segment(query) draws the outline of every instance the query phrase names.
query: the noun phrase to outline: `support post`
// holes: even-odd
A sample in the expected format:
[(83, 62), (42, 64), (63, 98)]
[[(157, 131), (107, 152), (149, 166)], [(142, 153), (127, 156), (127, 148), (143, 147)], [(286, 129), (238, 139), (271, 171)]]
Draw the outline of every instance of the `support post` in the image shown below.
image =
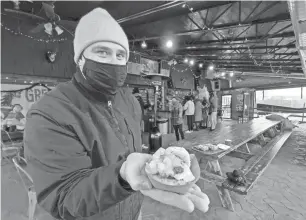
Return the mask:
[[(235, 211), (234, 208), (229, 191), (228, 190), (223, 188), (224, 187), (218, 186), (216, 185), (219, 196), (223, 207), (229, 210), (234, 212)], [(222, 176), (222, 172), (220, 167), (219, 162), (218, 160), (208, 162), (211, 164), (212, 168), (212, 173), (216, 174), (217, 175)]]

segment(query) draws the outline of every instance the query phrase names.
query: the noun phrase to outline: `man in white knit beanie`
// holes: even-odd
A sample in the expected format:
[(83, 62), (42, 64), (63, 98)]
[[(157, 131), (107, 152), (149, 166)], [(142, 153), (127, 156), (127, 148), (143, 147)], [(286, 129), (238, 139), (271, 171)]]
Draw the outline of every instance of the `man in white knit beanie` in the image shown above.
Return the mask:
[[(96, 8), (81, 18), (76, 28), (74, 43), (74, 60), (77, 65), (77, 71), (71, 81), (59, 85), (40, 99), (37, 103), (33, 104), (27, 115), (27, 121), (24, 135), (25, 155), (28, 162), (29, 172), (33, 179), (39, 205), (51, 214), (55, 219), (75, 220), (79, 219), (86, 220), (134, 220), (139, 219), (143, 196), (140, 190), (145, 190), (149, 196), (153, 193), (151, 183), (143, 171), (145, 165), (153, 156), (141, 153), (141, 109), (139, 103), (129, 90), (123, 87), (127, 74), (127, 64), (129, 56), (129, 45), (128, 40), (122, 28), (106, 10), (100, 8)], [(181, 205), (188, 206), (191, 202), (176, 193), (172, 201), (182, 200)]]
[(151, 155), (141, 153), (141, 108), (135, 97), (126, 89), (122, 87), (128, 74), (126, 65), (129, 57), (129, 43), (126, 35), (121, 27), (109, 13), (101, 8), (96, 8), (81, 18), (76, 28), (74, 42), (74, 60), (77, 65), (77, 71), (71, 81), (59, 85), (31, 107), (28, 113), (28, 119), (25, 130), (25, 153), (29, 166), (29, 171), (33, 179), (37, 193), (38, 203), (56, 219), (108, 220), (123, 219), (139, 219), (143, 197), (139, 190), (152, 188), (151, 183), (140, 171), (147, 161), (151, 159)]

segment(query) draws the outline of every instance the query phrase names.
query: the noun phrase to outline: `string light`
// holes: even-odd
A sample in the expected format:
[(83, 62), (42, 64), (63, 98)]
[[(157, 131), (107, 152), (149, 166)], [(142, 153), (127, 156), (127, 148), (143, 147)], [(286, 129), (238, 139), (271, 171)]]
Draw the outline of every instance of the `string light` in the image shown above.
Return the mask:
[(147, 45), (145, 41), (143, 41), (141, 45), (141, 46), (143, 49), (147, 48)]
[(22, 32), (17, 32), (3, 25), (3, 23), (0, 23), (3, 28), (7, 31), (15, 35), (19, 36), (23, 36), (39, 42), (51, 43), (56, 42), (63, 42), (68, 40), (68, 38), (52, 39), (47, 39), (49, 40), (43, 39), (35, 38), (29, 35), (21, 33)]
[[(256, 61), (255, 57), (253, 56), (250, 48), (248, 44), (247, 46), (249, 54), (249, 56), (252, 60), (254, 64), (254, 65), (259, 66), (263, 66), (264, 62), (265, 63), (271, 64), (268, 66), (270, 66), (272, 73), (277, 74), (281, 72), (282, 73), (283, 73), (282, 70), (282, 66), (279, 66), (279, 69), (276, 71), (273, 69), (271, 61), (267, 60), (264, 60), (261, 62)], [(268, 51), (267, 55), (269, 56), (271, 55)], [(247, 42), (247, 39), (246, 40)]]
[(173, 44), (174, 43), (170, 40), (168, 40), (166, 44), (167, 49), (168, 48), (172, 48)]

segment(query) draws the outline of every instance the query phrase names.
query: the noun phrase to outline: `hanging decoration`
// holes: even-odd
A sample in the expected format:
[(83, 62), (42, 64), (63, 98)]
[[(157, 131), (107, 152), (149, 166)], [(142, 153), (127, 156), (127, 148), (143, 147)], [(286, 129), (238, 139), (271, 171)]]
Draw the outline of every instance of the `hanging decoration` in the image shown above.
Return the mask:
[(49, 61), (47, 62), (54, 63), (56, 58), (57, 52), (55, 51), (47, 51), (46, 54), (46, 59)]
[[(248, 44), (246, 44), (247, 46), (250, 59), (252, 59), (252, 60), (254, 64), (254, 65), (259, 66), (263, 66), (264, 63), (268, 63), (271, 69), (272, 73), (276, 74), (281, 73), (283, 73), (282, 68), (282, 66), (279, 66), (278, 70), (274, 70), (272, 65), (271, 61), (267, 60), (264, 60), (261, 62), (256, 61), (255, 57), (253, 56), (250, 48)], [(268, 52), (267, 54), (268, 56), (271, 55), (273, 55)], [(244, 40), (247, 41), (247, 40), (248, 39)]]
[(49, 91), (52, 89), (50, 88), (46, 85), (41, 83), (36, 83), (28, 87), (22, 89), (12, 90), (1, 90), (1, 93), (7, 92), (12, 93), (16, 93), (24, 91), (27, 91), (35, 87), (40, 86), (45, 87)]
[(4, 29), (12, 34), (19, 36), (21, 36), (26, 37), (39, 42), (51, 43), (58, 42), (63, 42), (68, 40), (68, 38), (64, 38), (56, 39), (52, 38), (51, 40), (51, 38), (47, 39), (35, 38), (29, 35), (25, 34), (21, 32), (18, 32), (7, 27), (1, 22), (0, 25), (1, 23), (1, 25)]

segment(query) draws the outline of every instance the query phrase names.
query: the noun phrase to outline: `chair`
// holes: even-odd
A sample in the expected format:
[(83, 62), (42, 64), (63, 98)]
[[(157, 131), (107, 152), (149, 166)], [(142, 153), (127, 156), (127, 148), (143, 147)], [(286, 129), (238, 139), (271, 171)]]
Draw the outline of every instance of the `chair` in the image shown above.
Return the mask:
[(21, 152), (23, 147), (23, 142), (22, 138), (17, 140), (14, 139), (9, 132), (8, 132), (1, 130), (1, 156), (10, 162), (11, 162), (10, 159), (11, 157), (16, 155), (20, 155)]
[(22, 181), (25, 188), (28, 193), (28, 198), (29, 202), (28, 213), (29, 220), (34, 220), (34, 216), (37, 203), (36, 193), (34, 189), (34, 186), (33, 181), (31, 177), (24, 168), (28, 165), (27, 164), (26, 160), (22, 157), (18, 155), (13, 158), (13, 162)]

